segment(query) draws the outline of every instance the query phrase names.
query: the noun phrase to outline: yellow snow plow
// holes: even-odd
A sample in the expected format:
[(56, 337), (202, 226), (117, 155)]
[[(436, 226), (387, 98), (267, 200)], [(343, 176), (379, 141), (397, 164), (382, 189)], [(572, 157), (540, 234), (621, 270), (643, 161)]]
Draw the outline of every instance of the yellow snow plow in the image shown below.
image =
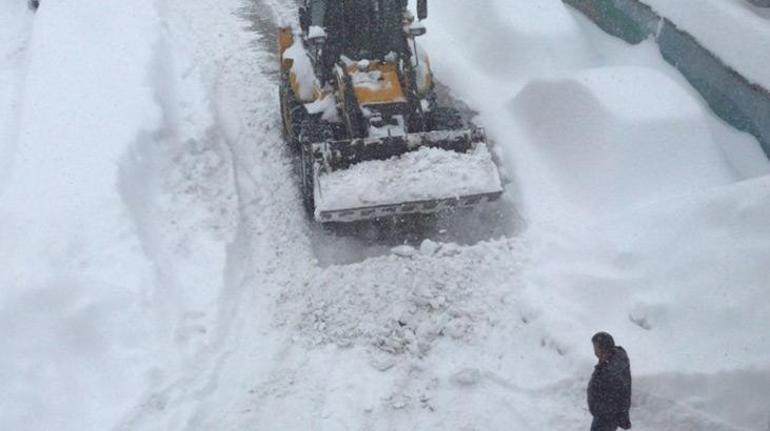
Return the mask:
[(427, 1), (418, 1), (418, 22), (408, 10), (404, 0), (307, 0), (299, 11), (299, 29), (283, 28), (279, 30), (278, 41), (281, 66), (280, 98), (284, 138), (296, 150), (305, 205), (316, 220), (323, 223), (375, 219), (414, 213), (432, 213), (452, 208), (473, 206), (499, 198), (503, 191), (498, 170), (492, 159), (482, 129), (464, 127), (457, 110), (438, 106), (428, 56), (416, 45), (415, 38), (426, 32), (420, 21), (427, 16)]

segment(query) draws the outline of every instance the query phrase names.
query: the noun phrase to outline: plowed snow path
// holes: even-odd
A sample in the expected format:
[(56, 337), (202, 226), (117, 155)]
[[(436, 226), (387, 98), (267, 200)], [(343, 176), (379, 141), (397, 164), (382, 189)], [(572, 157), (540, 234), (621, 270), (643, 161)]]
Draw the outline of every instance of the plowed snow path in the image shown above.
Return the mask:
[(0, 94), (5, 95), (0, 102), (0, 195), (2, 192), (11, 168), (15, 150), (16, 136), (18, 135), (20, 94), (23, 90), (23, 76), (26, 65), (26, 58), (27, 46), (32, 25), (32, 12), (27, 9), (23, 2), (6, 3), (4, 12), (0, 19), (0, 72)]
[[(458, 364), (437, 373), (427, 360), (432, 349), (471, 344), (501, 320), (500, 314), (525, 313), (495, 289), (514, 280), (518, 265), (511, 261), (521, 247), (509, 239), (469, 248), (426, 244), (421, 253), (406, 249), (401, 255), (375, 258), (350, 267), (321, 268), (316, 264), (307, 223), (292, 175), (291, 159), (279, 137), (274, 55), (261, 47), (272, 46), (270, 31), (253, 33), (244, 31), (245, 22), (238, 16), (253, 15), (255, 10), (235, 0), (196, 2), (169, 1), (162, 10), (168, 31), (167, 42), (171, 49), (185, 52), (201, 75), (217, 119), (212, 133), (230, 148), (239, 216), (233, 242), (228, 246), (223, 288), (207, 314), (213, 316), (205, 336), (177, 371), (149, 391), (145, 398), (125, 419), (118, 429), (343, 429), (371, 423), (370, 429), (386, 429), (396, 423), (411, 424), (415, 410), (427, 414), (425, 421), (433, 421), (431, 401), (432, 393), (462, 394), (462, 385), (440, 392), (433, 384), (465, 369)], [(274, 17), (259, 21), (257, 27), (270, 26), (293, 11), (278, 3), (256, 3), (257, 11)]]
[[(166, 39), (171, 55), (161, 61), (169, 61), (175, 55), (190, 58), (190, 70), (199, 74), (215, 122), (211, 134), (228, 148), (238, 213), (232, 243), (228, 246), (222, 288), (209, 303), (208, 315), (214, 315), (204, 341), (197, 346), (173, 378), (151, 389), (145, 398), (117, 429), (241, 429), (227, 426), (228, 417), (219, 416), (248, 395), (255, 382), (272, 379), (274, 364), (281, 364), (282, 345), (290, 338), (272, 328), (272, 316), (277, 296), (289, 280), (301, 283), (313, 262), (290, 164), (276, 126), (280, 121), (275, 106), (275, 85), (270, 76), (274, 62), (269, 53), (254, 49), (255, 35), (243, 29), (248, 23), (238, 16), (245, 4), (236, 1), (168, 1), (161, 5), (161, 13), (167, 29)], [(239, 415), (231, 415), (229, 420), (237, 420)]]

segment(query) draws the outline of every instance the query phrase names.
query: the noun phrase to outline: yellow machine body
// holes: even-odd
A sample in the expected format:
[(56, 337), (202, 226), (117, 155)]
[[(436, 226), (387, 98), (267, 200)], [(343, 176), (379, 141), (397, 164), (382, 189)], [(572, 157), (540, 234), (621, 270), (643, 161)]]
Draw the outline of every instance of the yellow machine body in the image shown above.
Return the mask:
[(353, 85), (354, 93), (358, 102), (362, 106), (389, 103), (399, 103), (407, 100), (404, 94), (399, 78), (397, 65), (388, 63), (373, 62), (365, 68), (361, 68), (358, 64), (352, 64), (346, 67), (346, 71), (353, 81)]

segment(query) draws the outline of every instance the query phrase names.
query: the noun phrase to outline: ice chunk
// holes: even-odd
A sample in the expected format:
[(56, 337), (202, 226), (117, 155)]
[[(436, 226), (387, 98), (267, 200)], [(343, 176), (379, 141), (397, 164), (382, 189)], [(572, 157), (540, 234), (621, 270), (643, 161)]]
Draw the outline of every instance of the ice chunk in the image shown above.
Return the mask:
[(315, 39), (319, 39), (326, 38), (327, 34), (323, 28), (319, 26), (310, 26), (307, 37), (312, 40)]
[(395, 247), (391, 250), (393, 254), (394, 254), (401, 257), (411, 257), (415, 255), (416, 254), (416, 250), (412, 247), (407, 245), (402, 245), (400, 246)]
[(305, 108), (307, 109), (308, 113), (312, 115), (321, 113), (323, 120), (331, 122), (339, 122), (339, 116), (336, 103), (336, 100), (333, 94), (329, 93), (315, 101), (305, 104)]
[(432, 256), (437, 252), (441, 245), (429, 239), (425, 239), (420, 246), (420, 253), (426, 256)]

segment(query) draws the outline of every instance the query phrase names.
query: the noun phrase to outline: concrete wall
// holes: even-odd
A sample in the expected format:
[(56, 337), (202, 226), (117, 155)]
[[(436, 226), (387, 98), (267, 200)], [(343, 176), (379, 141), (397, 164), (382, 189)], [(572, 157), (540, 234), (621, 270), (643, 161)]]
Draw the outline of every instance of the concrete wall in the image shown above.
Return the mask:
[(623, 39), (632, 44), (637, 44), (651, 36), (656, 40), (665, 59), (677, 68), (703, 96), (715, 113), (738, 129), (748, 132), (758, 139), (766, 154), (770, 157), (770, 90), (750, 83), (741, 75), (726, 65), (691, 35), (680, 29), (672, 22), (658, 15), (648, 6), (639, 0), (562, 0), (566, 3), (581, 11), (607, 32)]

